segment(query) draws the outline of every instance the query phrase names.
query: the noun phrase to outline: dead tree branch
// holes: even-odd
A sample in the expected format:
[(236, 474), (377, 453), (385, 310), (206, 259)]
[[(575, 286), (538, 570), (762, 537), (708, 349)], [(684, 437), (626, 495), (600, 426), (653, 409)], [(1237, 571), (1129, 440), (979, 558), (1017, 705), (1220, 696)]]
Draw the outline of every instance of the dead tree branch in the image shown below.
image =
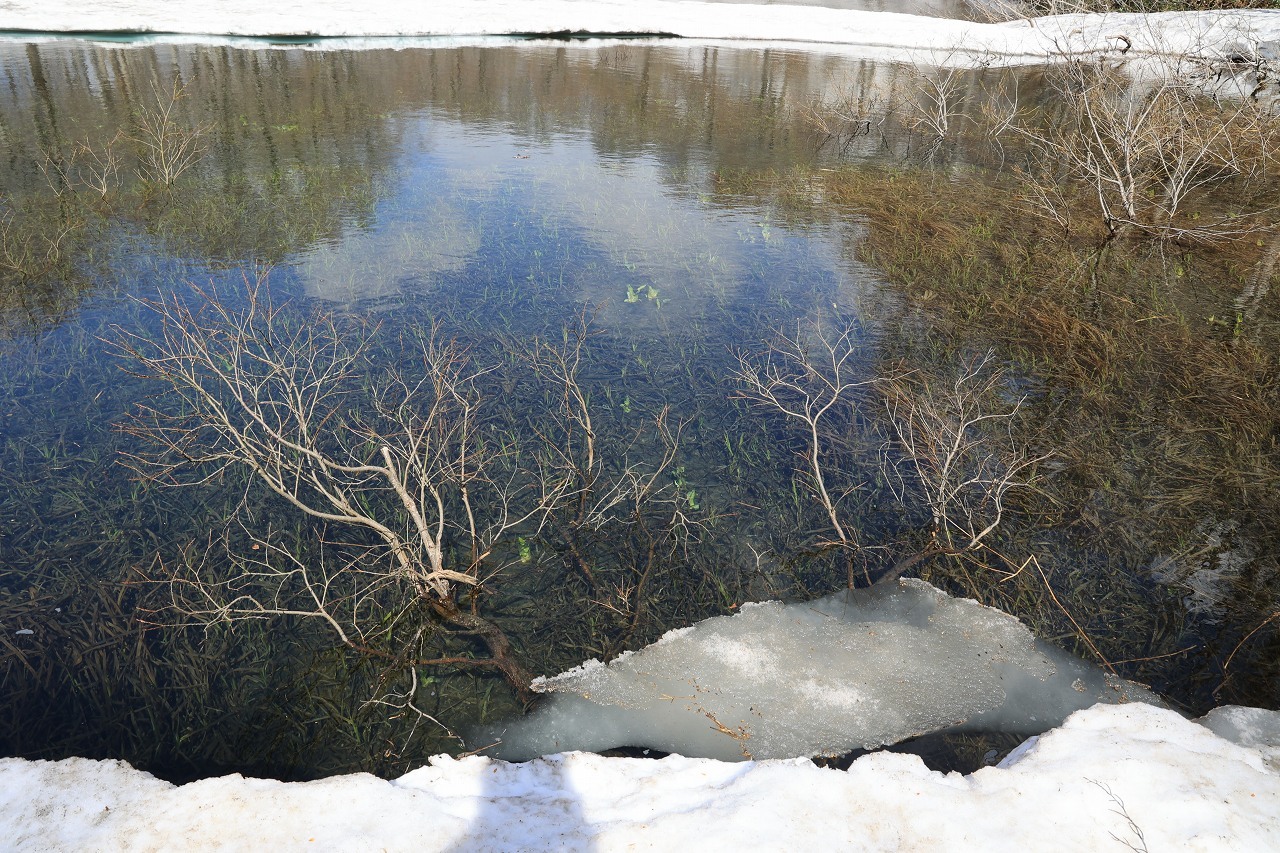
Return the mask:
[(826, 516), (836, 536), (836, 544), (855, 549), (859, 547), (856, 529), (844, 519), (840, 502), (849, 494), (830, 487), (826, 463), (829, 422), (841, 414), (851, 413), (862, 390), (872, 385), (876, 379), (865, 377), (858, 359), (860, 349), (857, 324), (851, 323), (832, 329), (818, 318), (807, 329), (798, 324), (794, 335), (780, 331), (763, 355), (758, 357), (744, 352), (738, 354), (738, 367), (732, 375), (739, 388), (734, 397), (785, 415), (804, 436), (805, 443), (803, 472), (816, 501)]
[[(1007, 399), (1005, 374), (990, 351), (961, 363), (956, 377), (942, 382), (917, 372), (904, 372), (879, 384), (892, 432), (882, 451), (882, 469), (897, 499), (905, 505), (922, 503), (930, 513), (930, 540), (927, 553), (961, 554), (981, 548), (1003, 521), (1008, 492), (1027, 486), (1035, 467), (1045, 456), (1033, 456), (1022, 447), (1011, 429), (1025, 398)], [(899, 563), (898, 574), (908, 568)]]
[(476, 636), (488, 649), (492, 663), (523, 693), (529, 680), (502, 631), (461, 602), (497, 570), (486, 564), (502, 538), (516, 528), (536, 530), (563, 493), (545, 488), (517, 445), (487, 441), (480, 428), (479, 374), (464, 352), (433, 328), (399, 341), (415, 353), (412, 369), (389, 369), (372, 378), (366, 373), (376, 328), (341, 325), (332, 317), (301, 317), (272, 302), (264, 281), (250, 282), (243, 307), (232, 307), (214, 291), (196, 290), (193, 298), (170, 294), (145, 303), (159, 322), (155, 339), (121, 330), (115, 344), (141, 374), (167, 387), (159, 401), (139, 407), (124, 428), (152, 448), (125, 460), (145, 479), (170, 486), (204, 482), (235, 466), (249, 470), (254, 481), (345, 540), (330, 552), (341, 560), (314, 564), (261, 539), (257, 556), (240, 554), (233, 579), (219, 582), (188, 572), (181, 586), (180, 610), (210, 622), (280, 615), (320, 618), (351, 648), (368, 652), (366, 618), (379, 609), (416, 601), (452, 630)]

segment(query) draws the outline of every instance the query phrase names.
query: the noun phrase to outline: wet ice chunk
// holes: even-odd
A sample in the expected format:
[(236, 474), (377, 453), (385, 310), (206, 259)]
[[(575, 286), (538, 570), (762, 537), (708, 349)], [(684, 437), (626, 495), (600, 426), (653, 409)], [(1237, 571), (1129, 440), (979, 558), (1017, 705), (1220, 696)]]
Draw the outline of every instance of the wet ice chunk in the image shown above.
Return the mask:
[(906, 580), (882, 587), (841, 592), (813, 602), (785, 605), (774, 601), (745, 607), (734, 616), (709, 619), (605, 665), (594, 661), (536, 684), (551, 696), (534, 714), (476, 733), (477, 742), (503, 741), (490, 755), (516, 760), (569, 749), (598, 750), (619, 746), (651, 747), (687, 755), (728, 759), (793, 757), (832, 754), (893, 743), (920, 734), (952, 728), (998, 729), (1032, 734), (1057, 724), (1071, 711), (1103, 701), (1153, 697), (1107, 678), (1097, 669), (1039, 642), (1015, 617), (966, 599), (952, 598), (922, 581)]

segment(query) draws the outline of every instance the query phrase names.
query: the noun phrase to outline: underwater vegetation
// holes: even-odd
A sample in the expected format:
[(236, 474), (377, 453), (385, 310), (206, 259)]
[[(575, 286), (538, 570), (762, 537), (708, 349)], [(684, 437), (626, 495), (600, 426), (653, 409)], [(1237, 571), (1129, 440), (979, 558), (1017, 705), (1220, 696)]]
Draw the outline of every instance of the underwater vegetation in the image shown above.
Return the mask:
[[(694, 80), (670, 48), (612, 49), (591, 62), (499, 49), (338, 54), (180, 47), (171, 69), (152, 50), (59, 46), (4, 60), (18, 82), (1, 106), (10, 150), (0, 214), (0, 443), (0, 710), (7, 754), (117, 756), (177, 779), (231, 769), (297, 779), (357, 768), (395, 774), (442, 750), (463, 751), (461, 732), (520, 711), (534, 677), (644, 646), (669, 630), (769, 599), (801, 601), (908, 575), (1016, 615), (1037, 635), (1194, 713), (1224, 701), (1275, 707), (1280, 509), (1280, 327), (1273, 290), (1278, 242), (1263, 204), (1276, 179), (1266, 121), (1228, 169), (1212, 135), (1201, 150), (1216, 163), (1172, 209), (1153, 169), (1140, 173), (1133, 216), (1100, 204), (1088, 175), (1046, 172), (1047, 153), (1124, 92), (1120, 78), (1068, 82), (1091, 97), (1066, 110), (1037, 73), (968, 72), (947, 92), (945, 128), (902, 101), (930, 70), (870, 68), (856, 122), (837, 126), (809, 81), (826, 78), (796, 58), (723, 50), (723, 78)], [(1158, 115), (1207, 128), (1213, 102), (1153, 91)], [(1021, 85), (1017, 115), (996, 109)]]

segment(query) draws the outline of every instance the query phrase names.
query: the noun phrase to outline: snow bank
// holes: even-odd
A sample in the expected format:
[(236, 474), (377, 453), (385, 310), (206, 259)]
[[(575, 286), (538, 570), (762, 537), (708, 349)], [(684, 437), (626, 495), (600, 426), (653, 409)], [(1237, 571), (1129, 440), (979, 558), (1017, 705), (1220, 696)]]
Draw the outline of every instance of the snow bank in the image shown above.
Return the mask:
[[(570, 32), (604, 34), (665, 34), (700, 40), (807, 43), (871, 58), (917, 58), (934, 64), (1043, 62), (1048, 57), (1096, 52), (1132, 55), (1156, 52), (1192, 52), (1218, 55), (1280, 55), (1280, 12), (1255, 10), (1195, 13), (1072, 15), (990, 24), (893, 13), (802, 6), (707, 3), (683, 0), (441, 0), (411, 4), (398, 0), (289, 0), (266, 4), (253, 0), (216, 0), (204, 3), (180, 3), (169, 0), (0, 0), (0, 30), (51, 32), (124, 32), (210, 36), (319, 37), (342, 39), (323, 47), (404, 46), (432, 37), (449, 39), (448, 44), (468, 43), (477, 37)], [(396, 41), (361, 41), (370, 37), (401, 37)]]
[(985, 768), (967, 776), (930, 772), (915, 756), (880, 753), (864, 756), (845, 773), (797, 761), (728, 764), (706, 759), (611, 759), (577, 752), (516, 766), (485, 758), (434, 758), (429, 765), (391, 782), (363, 774), (290, 784), (231, 776), (174, 787), (119, 762), (74, 759), (58, 762), (0, 760), (0, 835), (13, 850), (294, 849), (353, 850), (743, 850), (812, 848), (857, 850), (970, 849), (1023, 851), (1123, 849), (1124, 842), (1154, 850), (1266, 851), (1280, 845), (1280, 778), (1254, 750), (1236, 745), (1172, 712), (1138, 704), (1097, 707), (1076, 713), (1006, 768)]

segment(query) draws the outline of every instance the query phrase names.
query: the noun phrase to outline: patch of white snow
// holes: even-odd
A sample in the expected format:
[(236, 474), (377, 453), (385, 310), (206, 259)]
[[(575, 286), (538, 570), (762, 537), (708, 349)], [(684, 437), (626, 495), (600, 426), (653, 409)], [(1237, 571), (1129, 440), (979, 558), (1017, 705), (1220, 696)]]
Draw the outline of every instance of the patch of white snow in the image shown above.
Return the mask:
[(662, 760), (616, 759), (575, 752), (514, 766), (482, 757), (432, 759), (430, 764), (391, 782), (363, 774), (292, 784), (230, 776), (175, 787), (117, 761), (0, 759), (0, 835), (6, 848), (17, 851), (278, 849), (427, 851), (692, 850), (832, 849), (870, 851), (982, 849), (992, 851), (1123, 849), (1125, 840), (1137, 845), (1136, 825), (1148, 850), (1273, 851), (1280, 836), (1280, 776), (1253, 750), (1228, 741), (1168, 710), (1134, 704), (1096, 707), (1076, 713), (1003, 768), (987, 767), (967, 776), (930, 772), (915, 756), (881, 753), (861, 757), (844, 773), (803, 761), (729, 763), (672, 756)]

